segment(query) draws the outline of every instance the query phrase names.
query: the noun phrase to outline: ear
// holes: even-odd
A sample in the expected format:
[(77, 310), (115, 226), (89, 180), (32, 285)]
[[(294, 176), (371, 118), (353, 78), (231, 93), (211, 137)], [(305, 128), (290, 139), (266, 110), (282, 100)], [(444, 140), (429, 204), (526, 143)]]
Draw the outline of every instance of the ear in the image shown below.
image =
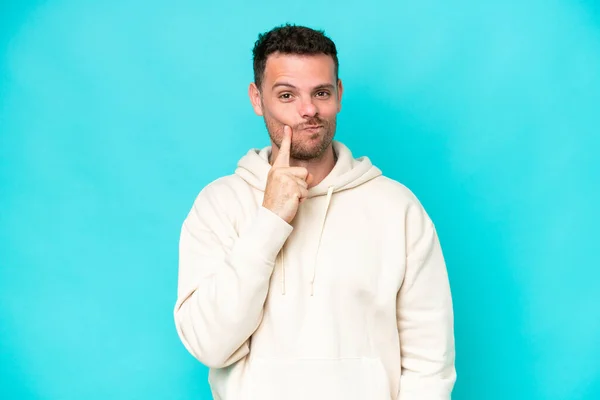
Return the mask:
[(260, 91), (254, 82), (253, 82), (249, 85), (249, 89), (248, 91), (251, 103), (255, 113), (259, 116), (263, 116), (262, 104)]
[(338, 112), (340, 112), (341, 111), (342, 103), (341, 104), (343, 92), (343, 87), (341, 79), (338, 79), (337, 86), (338, 104)]

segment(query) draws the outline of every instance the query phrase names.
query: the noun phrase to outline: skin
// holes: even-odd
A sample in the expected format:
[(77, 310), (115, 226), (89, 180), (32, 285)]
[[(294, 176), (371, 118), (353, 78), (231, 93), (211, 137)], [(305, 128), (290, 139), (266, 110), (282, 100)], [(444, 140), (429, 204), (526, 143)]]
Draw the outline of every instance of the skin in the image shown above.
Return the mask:
[(274, 53), (268, 57), (260, 91), (254, 82), (249, 85), (249, 96), (256, 115), (263, 116), (271, 140), (272, 150), (270, 161), (272, 166), (267, 181), (263, 206), (271, 210), (289, 223), (293, 220), (300, 203), (307, 197), (308, 188), (318, 185), (331, 171), (335, 164), (332, 142), (335, 133), (337, 113), (341, 110), (341, 101), (343, 90), (342, 81), (336, 79), (333, 59), (327, 55), (294, 55)]

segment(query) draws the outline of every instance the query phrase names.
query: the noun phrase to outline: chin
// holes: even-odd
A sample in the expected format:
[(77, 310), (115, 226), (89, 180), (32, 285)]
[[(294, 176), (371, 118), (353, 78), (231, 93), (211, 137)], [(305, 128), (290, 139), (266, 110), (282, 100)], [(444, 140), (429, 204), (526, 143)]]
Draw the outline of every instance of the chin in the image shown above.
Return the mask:
[(329, 145), (325, 146), (324, 142), (320, 142), (320, 143), (309, 146), (296, 146), (296, 149), (292, 144), (291, 156), (297, 160), (308, 161), (322, 158), (325, 153), (329, 147)]

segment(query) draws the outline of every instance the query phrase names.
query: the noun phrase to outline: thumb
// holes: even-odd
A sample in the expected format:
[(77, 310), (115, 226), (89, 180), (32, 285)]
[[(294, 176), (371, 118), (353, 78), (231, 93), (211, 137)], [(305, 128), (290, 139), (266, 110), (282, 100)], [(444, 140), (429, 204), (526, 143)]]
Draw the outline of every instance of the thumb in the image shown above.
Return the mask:
[(314, 178), (314, 176), (310, 173), (308, 173), (306, 180), (307, 184), (309, 185), (313, 182)]

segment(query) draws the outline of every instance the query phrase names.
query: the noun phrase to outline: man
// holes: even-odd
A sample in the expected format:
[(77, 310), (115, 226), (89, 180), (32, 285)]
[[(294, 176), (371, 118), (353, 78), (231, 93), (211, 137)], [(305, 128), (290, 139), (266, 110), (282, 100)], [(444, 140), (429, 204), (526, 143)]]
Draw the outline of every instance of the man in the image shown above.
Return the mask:
[(455, 380), (452, 300), (446, 268), (435, 227), (416, 197), (406, 187), (384, 176), (366, 157), (355, 158), (347, 147), (333, 139), (343, 91), (335, 44), (321, 32), (304, 27), (285, 25), (260, 36), (254, 47), (254, 80), (248, 91), (255, 113), (264, 118), (271, 142), (269, 147), (251, 150), (242, 157), (234, 174), (215, 180), (200, 192), (181, 229), (178, 299), (174, 310), (177, 332), (188, 351), (210, 369), (209, 380), (214, 399), (307, 400), (335, 399), (396, 400), (449, 400)]

